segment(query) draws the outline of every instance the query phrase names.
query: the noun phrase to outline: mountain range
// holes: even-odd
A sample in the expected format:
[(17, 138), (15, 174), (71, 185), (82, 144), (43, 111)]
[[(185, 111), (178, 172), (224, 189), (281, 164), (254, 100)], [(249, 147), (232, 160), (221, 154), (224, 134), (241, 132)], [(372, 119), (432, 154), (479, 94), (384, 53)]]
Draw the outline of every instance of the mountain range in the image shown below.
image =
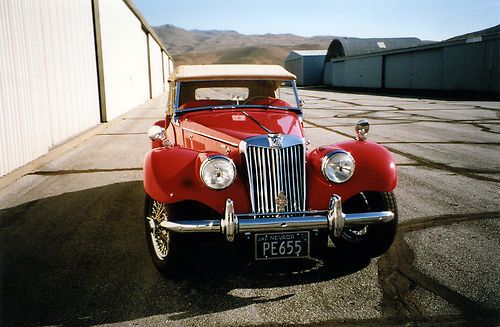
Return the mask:
[(169, 24), (160, 26), (152, 27), (162, 40), (173, 57), (176, 65), (189, 64), (236, 64), (240, 63), (257, 64), (273, 64), (284, 65), (284, 60), (291, 50), (316, 50), (327, 49), (334, 36), (321, 36), (305, 37), (292, 34), (280, 34), (246, 35), (235, 31), (221, 30), (187, 30)]

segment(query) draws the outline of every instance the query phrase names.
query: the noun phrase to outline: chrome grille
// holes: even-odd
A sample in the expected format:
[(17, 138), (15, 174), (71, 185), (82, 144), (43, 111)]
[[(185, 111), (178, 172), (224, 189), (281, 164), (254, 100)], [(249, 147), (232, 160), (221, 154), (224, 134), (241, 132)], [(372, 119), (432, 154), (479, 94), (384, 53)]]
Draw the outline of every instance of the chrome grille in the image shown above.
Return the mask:
[[(271, 147), (255, 146), (248, 144), (246, 150), (246, 158), (252, 207), (253, 213), (269, 213), (305, 211), (305, 152), (304, 143), (289, 146), (276, 148)], [(279, 204), (279, 196), (281, 201), (286, 197), (286, 205)]]

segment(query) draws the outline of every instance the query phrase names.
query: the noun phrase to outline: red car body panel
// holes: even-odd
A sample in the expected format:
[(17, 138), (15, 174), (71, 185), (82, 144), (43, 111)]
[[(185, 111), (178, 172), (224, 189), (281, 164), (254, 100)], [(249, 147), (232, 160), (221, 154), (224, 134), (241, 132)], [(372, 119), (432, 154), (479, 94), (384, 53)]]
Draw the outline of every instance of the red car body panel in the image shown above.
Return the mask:
[[(316, 209), (323, 209), (327, 208), (330, 197), (334, 193), (340, 195), (344, 201), (361, 192), (366, 191), (391, 192), (397, 185), (397, 174), (395, 162), (390, 152), (383, 147), (373, 142), (361, 141), (352, 140), (332, 145), (319, 147), (308, 154), (307, 159), (308, 164), (306, 169), (307, 187), (307, 208)], [(323, 175), (321, 170), (322, 158), (332, 151), (341, 149), (347, 151), (352, 155), (355, 161), (355, 170), (353, 175), (347, 182), (339, 184), (329, 182)]]
[(250, 212), (250, 205), (245, 184), (240, 176), (237, 177), (234, 183), (227, 188), (222, 190), (216, 190), (210, 189), (203, 184), (199, 174), (201, 163), (209, 156), (216, 153), (210, 152), (203, 152), (176, 146), (164, 148), (163, 147), (150, 150), (146, 156), (144, 167), (144, 186), (147, 193), (154, 199), (160, 202), (169, 204), (189, 200), (194, 200), (204, 204), (219, 212), (223, 212), (225, 202), (227, 198), (232, 198), (235, 204), (235, 212)]
[(257, 122), (258, 122), (274, 133), (278, 133), (288, 135), (294, 135), (303, 137), (302, 127), (296, 114), (282, 110), (264, 109), (254, 109), (250, 108), (244, 110), (240, 109), (234, 110), (221, 110), (194, 112), (183, 115), (180, 119), (180, 125), (186, 129), (190, 129), (213, 136), (230, 143), (237, 144), (246, 138), (267, 133)]
[[(236, 213), (247, 213), (251, 211), (250, 201), (244, 166), (239, 151), (239, 142), (247, 138), (258, 135), (268, 135), (266, 129), (276, 133), (304, 137), (302, 125), (296, 113), (282, 110), (249, 108), (244, 110), (240, 109), (219, 109), (190, 112), (180, 116), (178, 125), (172, 124), (165, 126), (165, 121), (160, 121), (155, 124), (167, 128), (167, 137), (176, 145), (171, 147), (163, 147), (159, 141), (152, 142), (153, 149), (148, 152), (144, 164), (144, 186), (147, 193), (155, 200), (169, 204), (187, 200), (193, 200), (204, 204), (222, 214), (226, 199), (231, 198), (234, 202)], [(383, 147), (375, 143), (355, 140), (316, 148), (307, 155), (306, 172), (307, 184), (306, 203), (307, 209), (318, 210), (326, 210), (331, 195), (335, 193), (341, 196), (344, 201), (361, 191), (373, 191), (388, 192), (393, 190), (397, 183), (397, 175), (395, 163), (390, 153)], [(234, 183), (222, 190), (211, 190), (202, 183), (199, 172), (201, 164), (206, 157), (214, 154), (222, 154), (231, 158), (236, 165), (238, 174)], [(354, 175), (347, 182), (340, 184), (330, 183), (321, 172), (322, 157), (335, 149), (342, 149), (350, 153), (354, 157), (356, 164)]]

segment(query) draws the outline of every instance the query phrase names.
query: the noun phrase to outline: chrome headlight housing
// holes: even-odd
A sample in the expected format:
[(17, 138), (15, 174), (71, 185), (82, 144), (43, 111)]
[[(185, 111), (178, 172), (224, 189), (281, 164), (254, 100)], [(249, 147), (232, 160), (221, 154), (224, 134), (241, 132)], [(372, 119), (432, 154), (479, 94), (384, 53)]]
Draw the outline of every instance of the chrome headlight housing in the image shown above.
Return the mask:
[(355, 161), (353, 157), (347, 152), (342, 150), (336, 150), (327, 154), (322, 160), (322, 172), (325, 177), (330, 181), (336, 183), (343, 183), (350, 179), (354, 173), (355, 167)]
[(222, 155), (215, 156), (209, 157), (203, 161), (200, 170), (200, 177), (204, 184), (209, 188), (218, 190), (226, 188), (233, 183), (236, 177), (236, 169), (235, 165), (232, 160)]

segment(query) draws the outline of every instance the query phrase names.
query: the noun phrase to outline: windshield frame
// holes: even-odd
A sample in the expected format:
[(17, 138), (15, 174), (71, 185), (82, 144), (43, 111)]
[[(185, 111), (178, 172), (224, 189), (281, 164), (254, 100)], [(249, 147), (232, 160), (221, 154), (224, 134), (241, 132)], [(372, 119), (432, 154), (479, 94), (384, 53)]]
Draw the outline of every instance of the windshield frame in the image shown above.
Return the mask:
[(295, 102), (296, 106), (285, 107), (283, 106), (261, 105), (256, 105), (242, 104), (238, 105), (234, 104), (226, 105), (209, 106), (190, 108), (179, 110), (180, 93), (181, 89), (181, 81), (176, 81), (175, 86), (175, 99), (173, 111), (175, 117), (179, 117), (187, 113), (199, 111), (213, 110), (230, 109), (256, 108), (265, 109), (275, 109), (280, 110), (291, 111), (299, 114), (303, 113), (300, 104), (300, 99), (298, 94), (295, 80), (285, 80), (281, 82), (286, 82), (290, 83), (294, 94)]

